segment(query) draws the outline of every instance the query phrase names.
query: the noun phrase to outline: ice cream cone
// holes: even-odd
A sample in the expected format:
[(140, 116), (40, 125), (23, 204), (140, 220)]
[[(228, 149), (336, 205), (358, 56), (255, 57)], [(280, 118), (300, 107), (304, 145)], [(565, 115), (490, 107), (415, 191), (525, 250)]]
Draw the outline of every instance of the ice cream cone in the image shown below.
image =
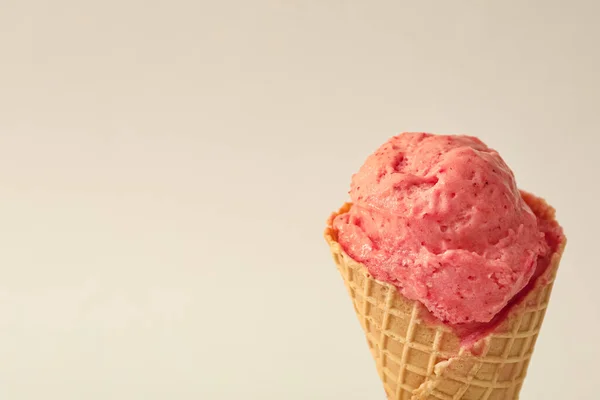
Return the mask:
[[(433, 321), (421, 303), (405, 298), (393, 285), (372, 279), (364, 265), (355, 261), (345, 253), (339, 244), (331, 223), (336, 215), (347, 212), (352, 204), (346, 204), (330, 219), (325, 235), (337, 267), (343, 278), (377, 367), (378, 372), (389, 400), (468, 400), (504, 400), (517, 399), (527, 371), (528, 366), (549, 300), (553, 282), (565, 244), (564, 240), (551, 259), (549, 266), (532, 284), (531, 290), (510, 309), (505, 319), (469, 348), (462, 346), (460, 338), (449, 327)], [(539, 217), (550, 220), (554, 219), (554, 210), (541, 199), (524, 193), (525, 200)]]

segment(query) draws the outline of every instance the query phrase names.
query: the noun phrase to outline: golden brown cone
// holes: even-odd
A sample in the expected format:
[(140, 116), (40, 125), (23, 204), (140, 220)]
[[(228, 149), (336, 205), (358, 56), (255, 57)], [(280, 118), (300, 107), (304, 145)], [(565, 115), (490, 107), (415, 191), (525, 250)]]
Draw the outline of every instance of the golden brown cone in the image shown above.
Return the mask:
[[(389, 400), (503, 400), (518, 399), (520, 391), (549, 300), (553, 283), (565, 244), (564, 239), (552, 257), (549, 267), (535, 282), (533, 289), (517, 304), (513, 306), (507, 318), (487, 335), (476, 343), (471, 351), (461, 347), (459, 338), (446, 326), (430, 322), (432, 317), (422, 318), (427, 312), (420, 302), (407, 299), (392, 285), (375, 280), (369, 275), (365, 266), (355, 261), (344, 252), (336, 239), (336, 233), (332, 227), (332, 222), (336, 215), (347, 212), (352, 205), (347, 203), (329, 219), (325, 235), (337, 267), (343, 278), (362, 327)], [(535, 213), (542, 218), (553, 220), (555, 211), (544, 200), (523, 192), (525, 199)]]

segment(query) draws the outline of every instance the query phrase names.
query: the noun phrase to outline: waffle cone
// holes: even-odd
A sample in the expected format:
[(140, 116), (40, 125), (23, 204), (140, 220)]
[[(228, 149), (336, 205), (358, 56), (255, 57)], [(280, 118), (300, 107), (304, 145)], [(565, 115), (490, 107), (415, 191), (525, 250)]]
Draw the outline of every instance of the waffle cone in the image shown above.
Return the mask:
[[(554, 279), (564, 247), (564, 241), (552, 257), (550, 264), (541, 276), (537, 277), (530, 292), (511, 308), (505, 319), (469, 349), (462, 347), (459, 337), (448, 327), (434, 321), (420, 302), (407, 299), (392, 285), (372, 279), (364, 265), (355, 261), (344, 252), (337, 241), (336, 234), (332, 227), (333, 217), (349, 210), (352, 204), (346, 204), (330, 218), (325, 235), (338, 269), (342, 276), (375, 361), (378, 372), (389, 400), (503, 400), (518, 399), (528, 366), (549, 300)], [(553, 220), (555, 211), (541, 199), (524, 193), (524, 198), (539, 217)]]

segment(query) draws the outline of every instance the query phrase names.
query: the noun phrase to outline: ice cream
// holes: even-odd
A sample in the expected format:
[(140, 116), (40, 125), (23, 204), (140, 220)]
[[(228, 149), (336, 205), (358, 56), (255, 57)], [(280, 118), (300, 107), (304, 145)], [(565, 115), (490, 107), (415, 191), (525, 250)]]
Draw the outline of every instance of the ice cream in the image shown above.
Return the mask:
[(513, 173), (498, 154), (476, 138), (465, 136), (441, 136), (422, 133), (404, 133), (392, 138), (369, 157), (352, 179), (350, 194), (353, 204), (348, 212), (338, 215), (332, 223), (339, 243), (348, 255), (365, 266), (375, 279), (394, 284), (407, 299), (419, 301), (438, 319), (451, 325), (470, 323), (488, 323), (526, 286), (536, 271), (543, 267), (562, 235), (556, 226), (542, 223), (527, 205), (517, 187)]
[(552, 207), (541, 198), (518, 189), (512, 172), (496, 152), (474, 137), (405, 133), (392, 138), (370, 156), (352, 180), (350, 192), (352, 203), (346, 203), (328, 219), (324, 235), (345, 285), (373, 356), (388, 399), (438, 400), (513, 400), (518, 399), (542, 324), (566, 240)]

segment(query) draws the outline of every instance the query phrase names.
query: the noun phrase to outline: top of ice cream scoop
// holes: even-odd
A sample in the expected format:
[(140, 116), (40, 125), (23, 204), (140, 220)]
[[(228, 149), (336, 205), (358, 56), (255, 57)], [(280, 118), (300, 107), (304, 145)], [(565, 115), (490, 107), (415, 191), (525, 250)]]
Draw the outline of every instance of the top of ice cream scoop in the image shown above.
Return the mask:
[(348, 213), (338, 216), (334, 222), (339, 242), (347, 253), (356, 260), (365, 264), (375, 278), (395, 284), (406, 297), (422, 302), (437, 318), (450, 323), (489, 322), (529, 280), (534, 272), (538, 258), (546, 255), (549, 249), (539, 228), (536, 217), (521, 197), (512, 172), (496, 151), (489, 148), (477, 138), (466, 136), (446, 136), (421, 133), (404, 133), (392, 138), (369, 157), (352, 179), (350, 195), (354, 205)]

